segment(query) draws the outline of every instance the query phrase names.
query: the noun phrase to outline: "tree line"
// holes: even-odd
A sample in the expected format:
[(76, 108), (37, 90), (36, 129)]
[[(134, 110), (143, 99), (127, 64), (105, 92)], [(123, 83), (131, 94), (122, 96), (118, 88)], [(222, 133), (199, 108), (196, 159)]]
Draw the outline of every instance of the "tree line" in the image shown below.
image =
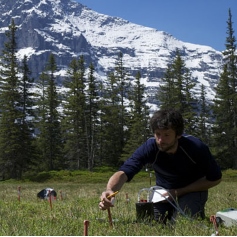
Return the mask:
[[(124, 65), (123, 54), (119, 53), (113, 69), (108, 73), (106, 82), (97, 80), (95, 76), (95, 69), (92, 62), (87, 68), (82, 54), (79, 58), (73, 58), (68, 67), (67, 74), (63, 80), (63, 87), (57, 86), (57, 64), (54, 54), (50, 54), (44, 69), (36, 80), (32, 78), (26, 54), (21, 62), (17, 57), (17, 41), (16, 34), (17, 28), (13, 19), (6, 34), (6, 39), (0, 60), (0, 171), (5, 178), (21, 179), (24, 174), (45, 171), (67, 169), (73, 170), (82, 169), (87, 169), (91, 171), (96, 167), (106, 166), (117, 167), (134, 152), (136, 148), (152, 136), (149, 126), (149, 116), (150, 110), (144, 86), (141, 82), (141, 74), (139, 70), (133, 79)], [(211, 150), (223, 169), (230, 168), (237, 168), (236, 148), (237, 144), (236, 128), (237, 124), (237, 73), (236, 48), (231, 11), (229, 9), (229, 17), (227, 23), (226, 49), (223, 53), (225, 58), (216, 91), (215, 99), (210, 104), (206, 98), (206, 89), (204, 85), (200, 86), (201, 96), (197, 97), (194, 88), (196, 84), (178, 49), (173, 60), (168, 66), (156, 94), (160, 108), (172, 107), (181, 110), (185, 120), (185, 132), (197, 136), (210, 146)]]

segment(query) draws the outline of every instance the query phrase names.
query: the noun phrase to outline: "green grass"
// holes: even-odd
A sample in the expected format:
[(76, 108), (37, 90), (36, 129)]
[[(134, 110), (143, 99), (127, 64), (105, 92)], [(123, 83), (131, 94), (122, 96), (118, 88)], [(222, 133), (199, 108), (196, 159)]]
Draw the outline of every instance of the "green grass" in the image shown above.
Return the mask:
[[(12, 180), (0, 182), (0, 236), (51, 236), (75, 236), (84, 234), (84, 220), (89, 220), (88, 234), (92, 236), (123, 236), (127, 235), (132, 236), (152, 236), (156, 235), (163, 236), (195, 236), (210, 236), (214, 231), (213, 224), (209, 221), (210, 216), (216, 214), (216, 212), (230, 207), (237, 208), (237, 180), (236, 171), (228, 171), (224, 173), (223, 183), (211, 189), (209, 193), (209, 199), (206, 206), (206, 219), (202, 221), (195, 220), (191, 221), (183, 217), (179, 217), (175, 226), (162, 226), (156, 223), (136, 223), (136, 210), (137, 194), (139, 190), (145, 187), (150, 187), (150, 181), (148, 173), (142, 173), (137, 176), (129, 183), (125, 184), (123, 188), (116, 197), (115, 207), (111, 209), (111, 214), (114, 221), (111, 228), (108, 221), (108, 212), (99, 210), (98, 205), (100, 196), (105, 187), (108, 178), (112, 173), (112, 171), (91, 173), (85, 171), (83, 172), (69, 173), (61, 171), (61, 173), (54, 172), (50, 179), (45, 179), (45, 182), (17, 182)], [(35, 195), (45, 187), (50, 187), (55, 189), (58, 195), (57, 201), (53, 201), (51, 210), (49, 201), (38, 200)], [(225, 227), (220, 225), (219, 230), (219, 235), (236, 236), (237, 230), (237, 226)], [(21, 191), (20, 202), (18, 199), (18, 194), (17, 189), (21, 185)], [(126, 194), (128, 192), (129, 202), (126, 202)], [(152, 177), (152, 185), (154, 185), (154, 177)], [(63, 199), (59, 193), (62, 193)]]

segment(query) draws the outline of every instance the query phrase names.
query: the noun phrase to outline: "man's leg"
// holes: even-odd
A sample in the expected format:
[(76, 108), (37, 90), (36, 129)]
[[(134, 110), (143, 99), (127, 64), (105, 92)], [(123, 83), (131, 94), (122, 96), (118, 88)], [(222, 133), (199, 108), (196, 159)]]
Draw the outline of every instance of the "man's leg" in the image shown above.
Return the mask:
[[(186, 214), (190, 216), (191, 217), (201, 217), (203, 220), (205, 217), (205, 210), (204, 210), (206, 202), (208, 198), (208, 191), (202, 191), (200, 192), (195, 192), (189, 193), (178, 198), (178, 202), (179, 208), (181, 208), (184, 212)], [(175, 213), (176, 211), (175, 215), (176, 217), (177, 211), (176, 209)]]

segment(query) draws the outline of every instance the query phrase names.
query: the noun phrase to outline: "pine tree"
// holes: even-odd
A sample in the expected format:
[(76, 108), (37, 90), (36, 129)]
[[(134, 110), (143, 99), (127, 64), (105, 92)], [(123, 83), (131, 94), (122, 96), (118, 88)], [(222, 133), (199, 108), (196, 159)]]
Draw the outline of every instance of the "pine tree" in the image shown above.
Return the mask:
[(98, 152), (97, 150), (98, 157), (97, 164), (98, 166), (107, 165), (106, 161), (105, 154), (108, 150), (106, 144), (106, 138), (107, 134), (105, 134), (107, 122), (106, 115), (107, 115), (107, 111), (110, 113), (108, 101), (107, 96), (107, 92), (106, 90), (108, 89), (102, 81), (100, 81), (98, 85), (98, 94), (100, 95), (98, 103), (98, 107), (99, 113), (98, 112), (99, 117), (98, 118), (99, 122), (98, 127), (98, 139), (97, 137), (98, 143)]
[(101, 109), (101, 125), (102, 123), (101, 131), (101, 137), (103, 137), (101, 147), (103, 151), (103, 163), (108, 165), (117, 166), (124, 146), (129, 134), (127, 129), (129, 125), (128, 106), (127, 102), (129, 93), (130, 85), (127, 69), (124, 66), (123, 58), (123, 54), (121, 52), (115, 62), (114, 70), (109, 73), (108, 78), (108, 84), (104, 90), (104, 98), (103, 100), (104, 104)]
[(161, 82), (158, 91), (158, 95), (157, 97), (158, 99), (161, 104), (161, 108), (170, 108), (175, 107), (176, 103), (178, 103), (178, 102), (174, 93), (175, 87), (174, 78), (172, 68), (172, 64), (169, 64), (165, 73), (163, 78), (161, 78)]
[(21, 123), (21, 153), (25, 164), (23, 172), (24, 171), (28, 171), (29, 167), (33, 168), (35, 166), (36, 162), (37, 155), (36, 153), (35, 138), (34, 132), (35, 134), (35, 129), (34, 122), (35, 118), (34, 107), (35, 104), (33, 100), (34, 95), (35, 94), (30, 91), (33, 87), (33, 79), (29, 77), (31, 73), (28, 66), (27, 61), (27, 56), (25, 55), (22, 62), (22, 66), (20, 67), (22, 75), (20, 82), (20, 89), (21, 97), (20, 106), (22, 110), (23, 115)]
[(125, 144), (126, 139), (127, 141), (127, 135), (126, 130), (128, 118), (127, 110), (127, 106), (125, 102), (128, 97), (130, 90), (130, 82), (128, 76), (128, 72), (124, 65), (123, 54), (120, 52), (117, 59), (115, 63), (114, 74), (115, 78), (118, 88), (118, 97), (117, 97), (119, 101), (120, 109), (118, 116), (119, 118), (119, 122), (118, 126), (120, 127), (119, 134), (120, 132), (120, 145), (121, 153), (123, 148)]
[(216, 88), (216, 95), (214, 100), (213, 111), (215, 122), (213, 127), (213, 131), (214, 135), (213, 137), (214, 141), (215, 153), (222, 167), (228, 168), (232, 167), (231, 149), (228, 149), (232, 146), (231, 129), (232, 119), (230, 115), (231, 101), (230, 96), (229, 74), (227, 69), (227, 65), (224, 65), (223, 71), (221, 75), (220, 79)]
[(226, 49), (223, 53), (224, 57), (225, 57), (224, 62), (223, 71), (221, 74), (219, 82), (216, 88), (216, 95), (214, 101), (214, 105), (213, 110), (215, 118), (215, 125), (213, 130), (215, 135), (215, 144), (217, 155), (220, 160), (223, 167), (230, 168), (237, 168), (237, 160), (236, 156), (237, 150), (237, 90), (237, 57), (235, 53), (236, 51), (236, 40), (234, 34), (232, 18), (231, 10), (229, 8), (229, 17), (227, 22), (227, 26)]
[(210, 145), (211, 123), (213, 122), (210, 119), (211, 116), (210, 111), (210, 107), (206, 99), (206, 96), (207, 94), (205, 90), (205, 87), (202, 83), (201, 85), (201, 95), (199, 101), (199, 115), (197, 119), (197, 127), (196, 131), (197, 137), (198, 137), (204, 142), (209, 145)]
[(16, 32), (17, 28), (13, 19), (9, 27), (9, 31), (6, 32), (7, 41), (4, 46), (1, 59), (1, 64), (2, 68), (0, 74), (1, 75), (0, 82), (0, 87), (1, 91), (0, 98), (0, 109), (1, 113), (0, 132), (0, 162), (5, 174), (5, 178), (21, 178), (23, 170), (26, 164), (24, 158), (21, 153), (22, 152), (21, 145), (22, 147), (21, 134), (23, 116), (21, 104), (21, 95), (19, 89), (20, 84), (18, 75), (19, 71), (19, 67), (18, 62), (16, 56), (17, 49), (16, 36)]
[(181, 112), (182, 112), (185, 122), (185, 132), (192, 135), (196, 136), (198, 135), (196, 131), (197, 112), (197, 101), (194, 95), (192, 90), (195, 86), (196, 84), (192, 79), (189, 69), (185, 68), (184, 78), (183, 81), (180, 81), (181, 85), (183, 82), (184, 94), (182, 104)]
[(185, 62), (182, 59), (180, 54), (177, 49), (173, 63), (167, 66), (167, 70), (165, 73), (158, 91), (158, 99), (161, 105), (160, 108), (174, 108), (179, 110), (183, 115), (186, 124), (185, 128), (187, 133), (193, 133), (195, 125), (195, 119), (196, 113), (195, 115), (196, 100), (193, 95), (192, 90), (196, 85), (193, 81), (189, 69), (185, 66)]
[(45, 70), (42, 74), (41, 79), (41, 93), (39, 104), (39, 113), (40, 117), (39, 128), (40, 132), (38, 136), (38, 142), (39, 148), (41, 152), (41, 161), (43, 165), (42, 168), (44, 170), (58, 170), (64, 168), (65, 164), (62, 151), (63, 145), (62, 140), (60, 118), (58, 108), (60, 102), (58, 93), (56, 89), (56, 82), (55, 73), (57, 68), (54, 55), (50, 54), (48, 63)]
[(86, 160), (85, 158), (88, 153), (88, 147), (86, 141), (87, 141), (85, 125), (85, 91), (85, 78), (84, 80), (85, 72), (84, 59), (82, 55), (79, 60), (73, 59), (69, 66), (68, 75), (65, 81), (65, 87), (69, 90), (65, 92), (65, 103), (64, 108), (63, 131), (65, 143), (65, 155), (70, 169), (78, 169), (86, 167)]
[(99, 110), (98, 101), (98, 94), (96, 82), (95, 83), (94, 70), (95, 70), (93, 64), (90, 64), (89, 68), (88, 83), (88, 88), (86, 98), (86, 111), (85, 109), (86, 117), (86, 127), (88, 154), (87, 158), (88, 162), (88, 170), (92, 171), (93, 168), (95, 164), (96, 155), (96, 153), (98, 150), (98, 143), (99, 123), (99, 119), (98, 108)]
[(101, 165), (117, 166), (118, 161), (122, 151), (121, 144), (121, 123), (120, 119), (121, 113), (121, 107), (119, 95), (119, 89), (116, 81), (116, 77), (112, 71), (108, 76), (108, 84), (103, 90), (103, 98), (102, 103), (100, 107), (101, 111), (100, 118), (101, 122), (100, 133), (100, 138), (101, 143), (100, 145), (102, 157), (101, 155)]
[(131, 95), (129, 99), (130, 99), (131, 107), (131, 112), (129, 113), (131, 117), (129, 128), (129, 137), (125, 144), (121, 158), (122, 162), (123, 161), (130, 157), (135, 150), (143, 143), (147, 140), (150, 134), (149, 123), (149, 109), (147, 105), (146, 106), (147, 102), (145, 95), (145, 89), (144, 85), (141, 84), (141, 75), (139, 71), (136, 75), (135, 85), (131, 88)]

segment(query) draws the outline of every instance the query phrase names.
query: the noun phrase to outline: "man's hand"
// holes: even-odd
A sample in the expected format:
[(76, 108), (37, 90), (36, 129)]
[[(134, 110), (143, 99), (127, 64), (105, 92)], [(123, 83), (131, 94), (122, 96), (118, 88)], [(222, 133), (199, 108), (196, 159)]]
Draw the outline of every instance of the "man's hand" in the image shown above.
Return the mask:
[(165, 200), (163, 201), (160, 202), (168, 202), (168, 200), (173, 202), (174, 200), (175, 202), (178, 197), (178, 194), (176, 189), (171, 189), (169, 190), (165, 193), (162, 194), (162, 196), (165, 197)]
[(168, 199), (171, 201), (176, 201), (177, 197), (178, 199), (178, 194), (176, 189), (170, 189), (169, 192), (167, 192)]
[(101, 200), (99, 204), (99, 208), (102, 210), (105, 210), (111, 207), (114, 207), (113, 203), (114, 197), (113, 197), (110, 199), (106, 198), (110, 195), (114, 193), (112, 190), (106, 190), (108, 191), (104, 191), (101, 196), (100, 199)]

